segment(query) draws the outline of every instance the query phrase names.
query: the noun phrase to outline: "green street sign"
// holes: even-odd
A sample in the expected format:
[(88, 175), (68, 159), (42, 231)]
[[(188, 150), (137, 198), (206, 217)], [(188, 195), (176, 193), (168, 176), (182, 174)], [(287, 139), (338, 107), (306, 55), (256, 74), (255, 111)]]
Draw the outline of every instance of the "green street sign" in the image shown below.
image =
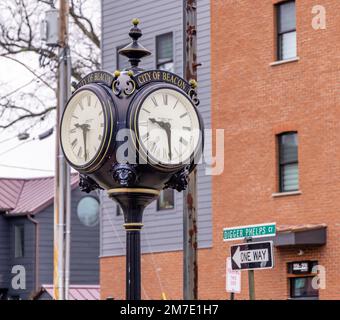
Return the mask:
[(260, 224), (256, 225), (242, 226), (230, 228), (225, 228), (223, 231), (223, 237), (224, 241), (231, 241), (249, 238), (275, 237), (276, 233), (276, 223), (269, 223), (265, 224)]

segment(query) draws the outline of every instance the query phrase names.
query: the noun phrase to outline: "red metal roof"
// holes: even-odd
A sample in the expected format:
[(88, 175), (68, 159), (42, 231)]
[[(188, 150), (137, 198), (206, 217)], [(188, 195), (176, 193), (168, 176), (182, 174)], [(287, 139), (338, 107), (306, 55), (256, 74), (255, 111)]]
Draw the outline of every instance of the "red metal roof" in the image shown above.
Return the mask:
[[(42, 210), (53, 203), (54, 195), (54, 177), (45, 177), (41, 178), (22, 179), (6, 178), (0, 178), (0, 211), (4, 211), (9, 215), (35, 214)], [(78, 184), (78, 174), (71, 174), (71, 189), (75, 188)]]
[[(100, 298), (100, 286), (98, 285), (70, 285), (69, 288), (69, 300), (99, 300)], [(46, 292), (52, 297), (53, 297), (53, 285), (42, 285), (41, 291), (36, 295), (38, 299), (41, 294), (41, 293), (45, 291)]]

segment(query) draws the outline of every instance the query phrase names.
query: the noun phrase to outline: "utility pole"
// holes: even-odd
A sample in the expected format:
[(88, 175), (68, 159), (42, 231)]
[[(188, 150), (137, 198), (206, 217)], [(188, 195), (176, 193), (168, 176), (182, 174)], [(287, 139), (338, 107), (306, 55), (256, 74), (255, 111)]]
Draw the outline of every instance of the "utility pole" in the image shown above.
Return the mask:
[[(197, 252), (197, 170), (194, 169), (189, 178), (188, 189), (184, 191), (183, 202), (183, 300), (198, 300), (198, 275)], [(183, 0), (183, 28), (184, 32), (183, 37), (183, 68), (183, 78), (188, 81), (193, 80), (197, 81), (197, 0)]]
[[(54, 210), (54, 299), (59, 300), (68, 299), (69, 272), (70, 256), (70, 198), (71, 194), (70, 189), (70, 168), (67, 163), (61, 150), (59, 130), (56, 130), (56, 136), (55, 187)], [(56, 118), (57, 122), (56, 127), (59, 128), (62, 114), (70, 93), (70, 54), (68, 44), (68, 21), (69, 7), (68, 0), (60, 0), (58, 35), (59, 33), (58, 50), (58, 91), (57, 114)]]

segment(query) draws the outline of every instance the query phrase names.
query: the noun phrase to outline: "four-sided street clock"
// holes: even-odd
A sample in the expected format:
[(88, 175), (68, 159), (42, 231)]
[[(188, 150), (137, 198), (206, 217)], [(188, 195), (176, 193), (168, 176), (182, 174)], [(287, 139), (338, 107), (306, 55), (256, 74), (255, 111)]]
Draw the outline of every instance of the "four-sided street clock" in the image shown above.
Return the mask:
[(82, 191), (89, 192), (96, 189), (106, 189), (110, 197), (119, 203), (124, 212), (125, 228), (127, 232), (127, 262), (126, 266), (127, 278), (126, 286), (128, 299), (140, 299), (140, 231), (142, 227), (142, 216), (144, 208), (158, 197), (161, 189), (170, 188), (182, 191), (187, 187), (188, 177), (198, 162), (203, 150), (203, 123), (197, 108), (199, 101), (197, 97), (195, 80), (188, 82), (173, 73), (160, 70), (143, 70), (138, 67), (141, 58), (150, 54), (138, 41), (142, 34), (138, 26), (139, 21), (135, 18), (129, 34), (133, 41), (119, 52), (130, 60), (131, 67), (124, 71), (117, 71), (113, 74), (103, 71), (92, 72), (79, 82), (63, 113), (60, 129), (61, 145), (65, 156), (70, 165), (80, 173), (80, 187)]

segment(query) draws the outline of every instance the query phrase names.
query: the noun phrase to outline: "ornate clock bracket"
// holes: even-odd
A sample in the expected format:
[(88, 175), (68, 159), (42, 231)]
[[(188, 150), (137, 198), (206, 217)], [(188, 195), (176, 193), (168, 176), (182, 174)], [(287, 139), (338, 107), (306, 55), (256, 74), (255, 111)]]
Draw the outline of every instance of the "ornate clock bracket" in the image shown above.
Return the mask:
[(114, 79), (112, 86), (112, 90), (115, 95), (119, 98), (123, 98), (123, 95), (127, 97), (134, 93), (136, 88), (136, 84), (134, 80), (133, 79), (133, 71), (131, 70), (122, 73), (118, 70), (117, 69), (114, 73), (115, 78)]
[(189, 172), (190, 166), (187, 166), (180, 171), (172, 176), (170, 180), (165, 184), (165, 189), (170, 188), (174, 189), (180, 192), (186, 190), (188, 185), (188, 182), (190, 171)]
[(112, 169), (112, 175), (113, 179), (121, 185), (121, 186), (126, 187), (132, 186), (137, 182), (138, 178), (138, 177), (136, 169), (137, 165), (125, 164), (115, 164)]
[(90, 193), (92, 191), (99, 189), (99, 190), (103, 190), (93, 179), (83, 174), (80, 174), (80, 176), (79, 187), (82, 192)]

